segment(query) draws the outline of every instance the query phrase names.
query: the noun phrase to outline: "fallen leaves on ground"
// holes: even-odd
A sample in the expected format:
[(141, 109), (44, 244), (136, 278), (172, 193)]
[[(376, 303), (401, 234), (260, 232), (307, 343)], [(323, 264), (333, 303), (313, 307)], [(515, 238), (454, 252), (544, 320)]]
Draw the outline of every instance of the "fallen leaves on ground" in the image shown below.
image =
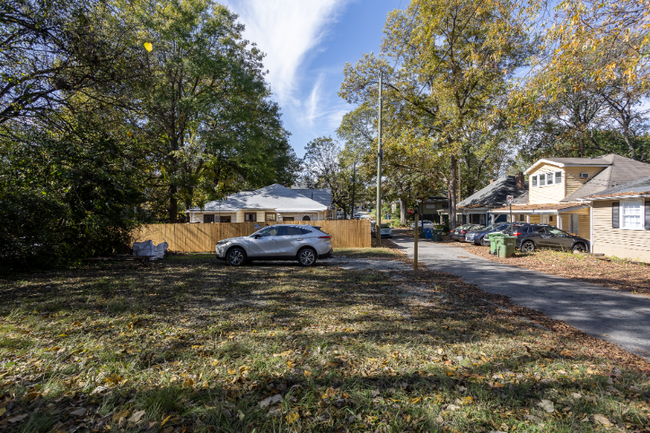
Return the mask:
[(468, 252), (493, 261), (509, 264), (564, 277), (578, 280), (644, 295), (650, 295), (650, 265), (634, 263), (630, 261), (611, 258), (601, 258), (591, 255), (546, 249), (536, 250), (531, 253), (523, 253), (518, 250), (512, 258), (500, 258), (489, 254), (489, 247), (484, 247), (462, 242), (456, 242), (454, 246), (464, 247)]
[[(523, 431), (543, 425), (544, 431), (595, 431), (609, 428), (605, 421), (639, 433), (649, 424), (650, 366), (642, 359), (534, 311), (511, 305), (505, 297), (485, 293), (453, 276), (431, 271), (345, 271), (324, 261), (309, 270), (290, 263), (260, 263), (241, 268), (227, 267), (210, 257), (182, 257), (143, 268), (121, 264), (103, 264), (76, 270), (20, 275), (0, 281), (0, 419), (0, 431), (70, 431), (83, 428), (93, 431), (253, 431)], [(406, 260), (388, 248), (338, 253), (380, 260)]]

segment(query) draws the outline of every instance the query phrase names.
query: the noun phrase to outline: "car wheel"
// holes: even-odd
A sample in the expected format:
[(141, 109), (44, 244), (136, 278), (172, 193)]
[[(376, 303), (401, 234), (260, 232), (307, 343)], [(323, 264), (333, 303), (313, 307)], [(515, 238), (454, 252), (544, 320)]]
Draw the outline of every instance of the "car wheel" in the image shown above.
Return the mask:
[(534, 251), (535, 249), (535, 244), (531, 241), (526, 241), (522, 243), (520, 250), (525, 253), (530, 253)]
[(316, 261), (317, 257), (316, 253), (313, 249), (309, 248), (304, 248), (298, 252), (298, 262), (303, 266), (312, 266)]
[(481, 239), (480, 243), (481, 245), (486, 247), (490, 245), (489, 240), (490, 239), (486, 236), (485, 236)]
[(241, 247), (235, 247), (230, 249), (227, 253), (226, 257), (226, 261), (229, 265), (234, 266), (240, 266), (244, 265), (247, 261), (246, 253)]
[(586, 245), (583, 243), (576, 243), (573, 247), (573, 253), (583, 253), (587, 251)]

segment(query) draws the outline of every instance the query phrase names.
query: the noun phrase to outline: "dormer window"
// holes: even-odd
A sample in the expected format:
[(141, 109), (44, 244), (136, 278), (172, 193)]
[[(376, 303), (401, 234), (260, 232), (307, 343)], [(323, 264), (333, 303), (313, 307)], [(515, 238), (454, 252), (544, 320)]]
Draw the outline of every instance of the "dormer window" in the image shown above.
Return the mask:
[(560, 184), (562, 181), (562, 171), (556, 171), (555, 174), (555, 184)]
[(539, 186), (541, 187), (546, 185), (546, 174), (540, 174), (539, 177)]
[(547, 185), (553, 185), (554, 177), (553, 173), (547, 173)]
[(531, 176), (531, 183), (532, 187), (537, 187), (538, 185), (538, 179), (537, 175), (533, 175), (535, 176)]

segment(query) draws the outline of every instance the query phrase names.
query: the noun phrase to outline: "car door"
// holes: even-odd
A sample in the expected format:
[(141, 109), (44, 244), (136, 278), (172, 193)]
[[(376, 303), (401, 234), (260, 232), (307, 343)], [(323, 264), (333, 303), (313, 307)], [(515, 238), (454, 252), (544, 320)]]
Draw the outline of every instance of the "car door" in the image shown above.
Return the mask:
[(278, 240), (280, 239), (283, 228), (281, 225), (273, 225), (260, 230), (252, 235), (248, 245), (247, 253), (250, 258), (264, 258), (266, 257), (273, 258), (279, 254)]
[(551, 245), (551, 241), (552, 236), (548, 232), (546, 227), (532, 227), (530, 233), (527, 235), (527, 239), (531, 239), (535, 243), (538, 248), (544, 247), (548, 247)]
[(567, 233), (561, 230), (554, 228), (548, 228), (548, 231), (551, 236), (549, 243), (549, 247), (559, 249), (563, 249), (567, 250), (571, 249), (573, 242), (573, 238)]
[(307, 237), (312, 233), (309, 229), (293, 226), (287, 226), (279, 246), (279, 255), (289, 257), (295, 257), (301, 247), (307, 244)]

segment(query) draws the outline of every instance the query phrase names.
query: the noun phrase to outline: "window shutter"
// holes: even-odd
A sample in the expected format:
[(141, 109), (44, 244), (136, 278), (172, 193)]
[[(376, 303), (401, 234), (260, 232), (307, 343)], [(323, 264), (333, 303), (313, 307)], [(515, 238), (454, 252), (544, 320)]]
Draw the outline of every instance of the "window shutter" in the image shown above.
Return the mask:
[(650, 199), (646, 199), (645, 202), (645, 228), (646, 230), (650, 230)]
[(612, 205), (612, 228), (619, 228), (619, 202), (613, 202)]

